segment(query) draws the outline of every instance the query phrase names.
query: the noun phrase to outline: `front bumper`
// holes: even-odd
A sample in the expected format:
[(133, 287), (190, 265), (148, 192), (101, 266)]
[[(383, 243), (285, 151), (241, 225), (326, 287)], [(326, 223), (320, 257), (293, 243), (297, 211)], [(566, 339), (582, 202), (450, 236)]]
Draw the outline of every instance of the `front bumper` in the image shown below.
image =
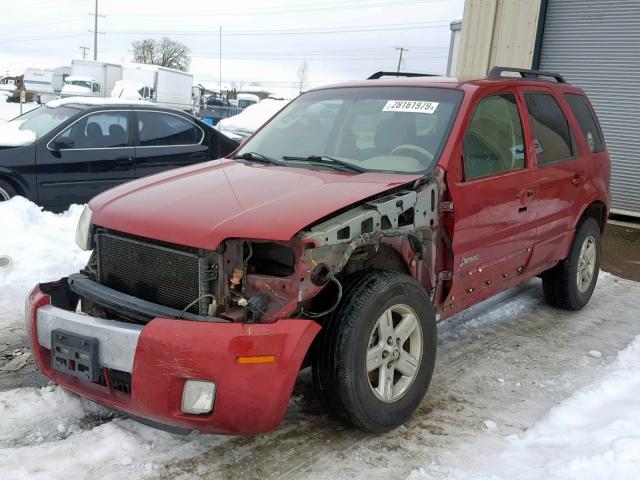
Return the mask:
[[(273, 430), (279, 426), (286, 410), (296, 377), (304, 357), (320, 326), (311, 320), (287, 319), (268, 324), (212, 323), (197, 321), (156, 318), (143, 326), (96, 318), (61, 308), (46, 292), (47, 283), (35, 287), (28, 297), (26, 313), (34, 356), (41, 371), (52, 380), (68, 389), (108, 407), (148, 421), (180, 429), (194, 430), (216, 434), (257, 434)], [(57, 328), (83, 335), (98, 338), (100, 367), (130, 373), (130, 394), (116, 389), (111, 386), (80, 379), (51, 368), (50, 331)], [(216, 397), (212, 413), (205, 415), (192, 415), (181, 412), (181, 401), (185, 381), (190, 379), (206, 380), (216, 382)], [(238, 357), (275, 355), (275, 363), (253, 364), (237, 363)]]

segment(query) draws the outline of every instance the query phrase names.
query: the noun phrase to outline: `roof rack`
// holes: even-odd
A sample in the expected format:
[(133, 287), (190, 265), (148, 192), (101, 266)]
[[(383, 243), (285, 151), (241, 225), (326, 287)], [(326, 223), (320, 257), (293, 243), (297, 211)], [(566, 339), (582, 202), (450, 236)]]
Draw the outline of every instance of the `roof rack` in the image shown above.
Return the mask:
[(502, 74), (506, 72), (517, 73), (524, 79), (537, 79), (541, 77), (547, 77), (554, 78), (559, 83), (567, 83), (565, 79), (558, 73), (535, 70), (507, 67), (495, 66), (488, 72), (488, 79), (493, 80), (497, 80), (504, 78)]
[(379, 79), (383, 77), (436, 77), (440, 75), (435, 74), (423, 73), (401, 72), (394, 72), (378, 71), (370, 76), (367, 80)]

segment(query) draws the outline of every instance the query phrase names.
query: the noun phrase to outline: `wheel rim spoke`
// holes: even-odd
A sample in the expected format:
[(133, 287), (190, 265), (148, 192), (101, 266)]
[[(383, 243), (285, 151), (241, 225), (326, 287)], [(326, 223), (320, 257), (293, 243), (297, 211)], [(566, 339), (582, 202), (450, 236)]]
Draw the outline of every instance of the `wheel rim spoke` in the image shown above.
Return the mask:
[(392, 313), (391, 309), (387, 309), (382, 315), (379, 319), (379, 327), (381, 342), (385, 340), (388, 337), (392, 335), (393, 331), (393, 322)]
[(415, 330), (417, 327), (417, 318), (412, 314), (406, 314), (402, 319), (394, 331), (395, 336), (400, 339), (400, 345), (404, 344), (404, 343)]
[(379, 344), (373, 347), (369, 348), (367, 355), (367, 373), (371, 372), (375, 370), (381, 366), (383, 362), (382, 354), (385, 349), (383, 344), (379, 342)]
[(396, 366), (397, 370), (404, 375), (409, 377), (413, 377), (416, 373), (418, 369), (418, 359), (409, 353), (405, 351), (403, 351), (399, 360)]

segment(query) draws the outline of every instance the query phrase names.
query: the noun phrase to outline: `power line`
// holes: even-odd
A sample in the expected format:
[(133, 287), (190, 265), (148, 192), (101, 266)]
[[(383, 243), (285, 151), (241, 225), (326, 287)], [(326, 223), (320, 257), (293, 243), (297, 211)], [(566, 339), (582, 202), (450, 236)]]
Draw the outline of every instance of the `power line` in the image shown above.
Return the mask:
[[(300, 35), (354, 33), (383, 31), (404, 30), (449, 27), (450, 21), (434, 21), (432, 22), (420, 22), (385, 25), (367, 25), (356, 27), (347, 27), (331, 29), (301, 29), (279, 30), (261, 30), (229, 31), (223, 32), (223, 36), (247, 36), (280, 35)], [(143, 35), (154, 35), (195, 36), (212, 36), (216, 34), (212, 31), (178, 31), (158, 30), (154, 31), (128, 30), (112, 30), (108, 34)]]
[(415, 5), (431, 3), (445, 0), (403, 0), (390, 1), (371, 1), (359, 2), (352, 4), (354, 2), (342, 2), (309, 4), (305, 5), (239, 9), (202, 10), (197, 11), (159, 12), (154, 13), (144, 12), (109, 13), (109, 17), (175, 17), (196, 16), (200, 17), (205, 16), (216, 17), (233, 16), (286, 14), (310, 12), (328, 11), (332, 12), (345, 10), (384, 7), (394, 7), (409, 5)]

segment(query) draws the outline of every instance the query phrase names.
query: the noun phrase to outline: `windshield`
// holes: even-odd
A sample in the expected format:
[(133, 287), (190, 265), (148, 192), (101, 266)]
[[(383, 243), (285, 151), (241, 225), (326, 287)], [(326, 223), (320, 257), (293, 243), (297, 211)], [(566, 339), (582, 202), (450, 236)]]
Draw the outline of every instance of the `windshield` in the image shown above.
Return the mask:
[(63, 106), (54, 108), (43, 106), (30, 111), (14, 119), (10, 123), (17, 123), (19, 130), (31, 131), (35, 133), (37, 140), (45, 135), (79, 112), (80, 109), (67, 106)]
[(329, 89), (309, 92), (299, 97), (282, 110), (277, 116), (244, 145), (238, 154), (256, 153), (274, 159), (294, 163), (298, 160), (331, 157), (354, 165), (368, 171), (387, 171), (413, 173), (424, 172), (434, 167), (448, 136), (454, 116), (462, 96), (462, 91), (451, 89), (430, 87), (365, 87)]
[(92, 87), (92, 82), (83, 80), (65, 80), (65, 84), (67, 85), (71, 85), (83, 87), (89, 89), (93, 88)]

